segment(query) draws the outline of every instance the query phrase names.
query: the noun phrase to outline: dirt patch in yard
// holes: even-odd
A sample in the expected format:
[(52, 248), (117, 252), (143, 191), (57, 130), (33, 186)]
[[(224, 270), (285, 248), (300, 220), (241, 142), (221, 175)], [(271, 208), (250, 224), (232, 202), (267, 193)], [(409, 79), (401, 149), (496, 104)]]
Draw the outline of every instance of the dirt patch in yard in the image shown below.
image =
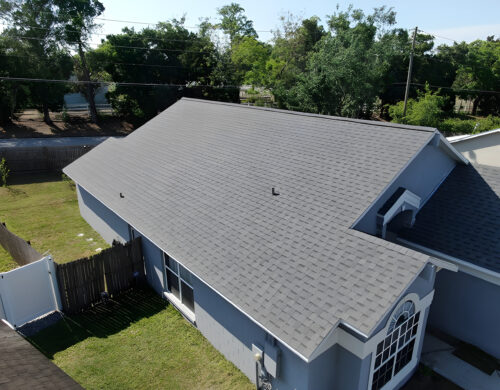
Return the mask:
[(102, 115), (98, 124), (91, 123), (86, 114), (71, 114), (70, 118), (66, 122), (62, 120), (60, 113), (51, 113), (52, 125), (45, 124), (42, 119), (42, 115), (36, 110), (27, 110), (18, 115), (16, 119), (7, 124), (0, 126), (0, 138), (21, 138), (44, 137), (79, 136), (109, 136), (126, 135), (134, 130), (134, 125), (110, 115)]

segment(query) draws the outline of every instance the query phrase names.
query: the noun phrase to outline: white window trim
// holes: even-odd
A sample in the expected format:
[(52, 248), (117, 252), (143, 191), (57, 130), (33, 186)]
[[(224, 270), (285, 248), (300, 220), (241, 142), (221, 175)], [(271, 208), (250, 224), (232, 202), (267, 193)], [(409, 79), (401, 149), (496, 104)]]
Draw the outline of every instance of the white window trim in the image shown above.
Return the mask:
[[(373, 342), (373, 349), (371, 355), (370, 370), (367, 390), (371, 390), (374, 371), (376, 352), (376, 348), (379, 343), (386, 338), (392, 315), (407, 301), (412, 301), (415, 306), (415, 313), (420, 312), (417, 333), (415, 337), (415, 341), (412, 358), (409, 363), (405, 366), (384, 385), (380, 390), (388, 390), (397, 387), (404, 378), (406, 376), (417, 366), (419, 360), (418, 357), (418, 351), (423, 338), (422, 336), (423, 326), (425, 318), (425, 312), (428, 306), (422, 303), (417, 294), (411, 293), (402, 298), (398, 305), (394, 309), (391, 313), (385, 327), (372, 338)], [(397, 356), (398, 350), (395, 356)]]
[[(194, 323), (196, 318), (195, 316), (195, 312), (188, 307), (182, 303), (182, 288), (180, 283), (181, 281), (184, 283), (194, 291), (194, 287), (186, 281), (181, 277), (179, 267), (182, 265), (174, 259), (171, 259), (176, 262), (178, 266), (178, 271), (176, 272), (167, 265), (165, 252), (162, 251), (163, 270), (164, 278), (164, 286), (165, 284), (164, 296), (190, 321)], [(179, 281), (179, 293), (180, 297), (178, 298), (172, 293), (169, 291), (167, 277), (167, 269), (175, 275), (176, 275)]]
[(190, 321), (194, 324), (196, 320), (195, 313), (192, 311), (178, 299), (175, 295), (171, 293), (167, 290), (164, 290), (164, 295), (169, 301), (171, 303)]

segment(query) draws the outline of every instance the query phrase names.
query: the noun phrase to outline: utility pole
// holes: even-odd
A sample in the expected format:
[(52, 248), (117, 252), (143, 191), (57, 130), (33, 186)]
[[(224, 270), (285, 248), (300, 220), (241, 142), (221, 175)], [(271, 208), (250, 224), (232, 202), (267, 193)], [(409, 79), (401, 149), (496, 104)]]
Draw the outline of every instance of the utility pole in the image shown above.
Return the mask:
[(407, 116), (406, 115), (407, 103), (409, 92), (411, 81), (412, 69), (413, 65), (413, 61), (415, 42), (418, 29), (418, 27), (415, 27), (414, 34), (413, 32), (412, 46), (410, 54), (409, 66), (405, 93), (404, 104), (403, 117)]

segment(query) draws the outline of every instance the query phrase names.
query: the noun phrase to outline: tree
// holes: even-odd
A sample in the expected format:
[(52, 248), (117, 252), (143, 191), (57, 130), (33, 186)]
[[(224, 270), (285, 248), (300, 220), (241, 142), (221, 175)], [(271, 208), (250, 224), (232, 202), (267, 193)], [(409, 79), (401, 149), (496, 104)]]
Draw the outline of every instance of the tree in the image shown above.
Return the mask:
[(306, 72), (299, 76), (298, 84), (291, 89), (286, 102), (286, 107), (311, 112), (352, 117), (370, 117), (376, 98), (382, 88), (382, 77), (388, 66), (387, 60), (382, 55), (382, 48), (377, 39), (377, 31), (395, 23), (395, 15), (392, 9), (387, 10), (383, 7), (375, 10), (372, 15), (365, 15), (362, 11), (350, 8), (345, 12), (338, 12), (330, 17), (328, 23), (331, 31), (316, 44), (316, 51), (310, 55), (307, 65)]
[[(174, 102), (184, 94), (185, 89), (199, 85), (211, 84), (211, 76), (216, 64), (215, 48), (208, 35), (199, 35), (184, 28), (184, 19), (160, 23), (154, 28), (147, 28), (137, 32), (131, 28), (124, 28), (121, 34), (108, 35), (106, 41), (97, 49), (89, 53), (89, 58), (95, 58), (95, 63), (102, 66), (102, 71), (106, 72), (117, 85), (111, 87), (108, 93), (108, 97), (115, 110), (135, 123), (139, 124), (151, 118)], [(149, 84), (161, 84), (157, 86), (131, 86), (118, 84), (130, 82)]]
[(58, 22), (57, 35), (68, 45), (72, 47), (76, 47), (79, 57), (79, 62), (78, 66), (81, 71), (79, 73), (80, 79), (86, 83), (85, 94), (87, 100), (89, 104), (91, 121), (95, 123), (98, 119), (95, 103), (95, 94), (97, 86), (91, 83), (91, 74), (85, 54), (91, 34), (97, 26), (94, 21), (104, 10), (104, 6), (99, 0), (53, 0), (54, 4), (57, 8), (57, 16)]
[[(476, 115), (479, 108), (483, 108), (484, 113), (488, 113), (500, 115), (500, 98), (496, 92), (500, 91), (500, 41), (491, 39), (486, 41), (476, 41), (469, 44), (468, 49), (463, 62), (458, 65), (456, 76), (453, 87), (457, 89), (460, 96), (464, 98), (473, 98), (473, 107), (472, 114)], [(462, 91), (468, 89), (473, 90), (485, 91), (486, 92), (472, 92)], [(493, 91), (490, 94), (486, 91)]]
[(323, 27), (319, 23), (320, 19), (316, 16), (303, 20), (298, 19), (289, 13), (288, 17), (281, 17), (282, 27), (274, 33), (273, 45), (271, 55), (266, 65), (267, 83), (267, 87), (271, 89), (279, 106), (284, 107), (289, 91), (297, 82), (299, 75), (305, 71), (309, 56), (315, 49), (316, 45), (326, 33)]
[(258, 36), (253, 26), (253, 22), (246, 17), (244, 13), (246, 10), (237, 3), (232, 3), (218, 9), (218, 13), (221, 19), (218, 26), (228, 35), (231, 43), (232, 44), (238, 39), (242, 37), (252, 37), (257, 38)]
[[(0, 16), (9, 23), (9, 28), (3, 31), (4, 43), (10, 58), (10, 64), (17, 65), (9, 75), (11, 77), (37, 78), (48, 79), (68, 79), (72, 70), (71, 56), (60, 46), (55, 38), (55, 29), (57, 25), (57, 17), (54, 11), (54, 4), (52, 0), (28, 0), (21, 3), (16, 3), (0, 0)], [(26, 82), (15, 86), (11, 97), (17, 101), (17, 92), (24, 89), (25, 99), (42, 112), (46, 123), (51, 124), (49, 110), (55, 110), (62, 106), (64, 93), (68, 90), (68, 86), (64, 84), (53, 84), (48, 89), (46, 84), (32, 82)]]
[(271, 49), (269, 45), (264, 44), (253, 37), (242, 37), (233, 47), (231, 54), (231, 59), (237, 70), (237, 79), (239, 83), (261, 86), (265, 85), (267, 79), (266, 64), (269, 58)]

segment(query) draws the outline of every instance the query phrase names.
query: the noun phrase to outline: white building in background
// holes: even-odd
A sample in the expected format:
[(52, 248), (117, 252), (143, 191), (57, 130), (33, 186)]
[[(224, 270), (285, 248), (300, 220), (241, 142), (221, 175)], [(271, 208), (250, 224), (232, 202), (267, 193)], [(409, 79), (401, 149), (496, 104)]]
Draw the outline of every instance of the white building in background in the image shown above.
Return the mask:
[(455, 136), (447, 138), (449, 142), (453, 144), (454, 148), (460, 152), (470, 161), (477, 164), (500, 167), (500, 129), (490, 130), (479, 134)]

